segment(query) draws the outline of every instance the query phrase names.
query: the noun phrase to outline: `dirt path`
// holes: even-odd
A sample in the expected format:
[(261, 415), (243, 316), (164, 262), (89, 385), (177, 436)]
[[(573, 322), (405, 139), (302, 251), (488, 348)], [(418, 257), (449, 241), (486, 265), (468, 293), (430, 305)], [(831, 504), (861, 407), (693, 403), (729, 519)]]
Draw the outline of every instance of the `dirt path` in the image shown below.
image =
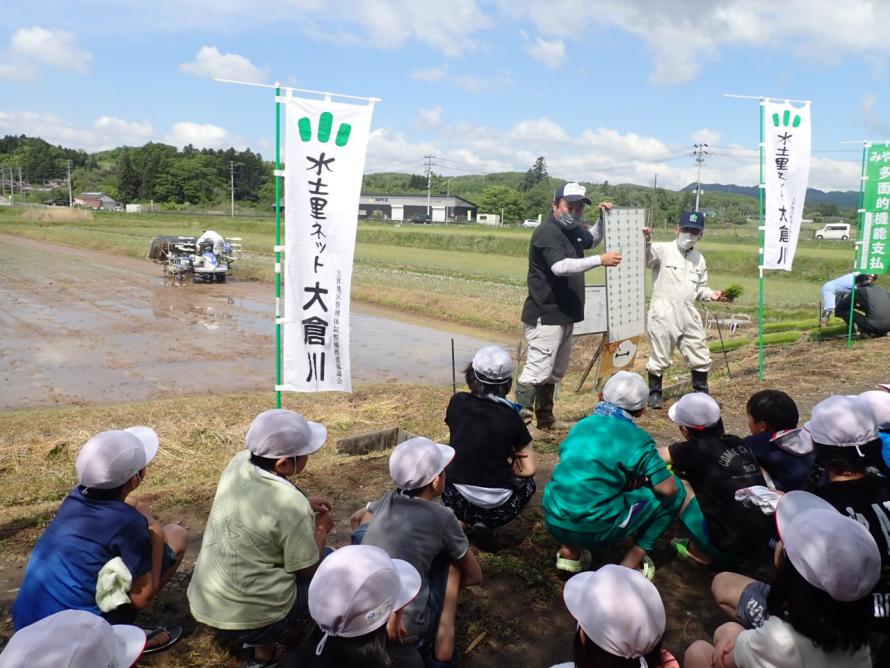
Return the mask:
[[(0, 409), (93, 403), (102, 404), (197, 392), (224, 393), (270, 388), (274, 381), (273, 294), (268, 285), (234, 279), (226, 284), (165, 286), (158, 266), (147, 261), (0, 234), (0, 327), (4, 333), (0, 361), (0, 376), (4, 383)], [(378, 308), (357, 307), (352, 312), (353, 382), (367, 383), (402, 377), (440, 386), (451, 382), (450, 340), (453, 336), (459, 364), (497, 336), (417, 318), (406, 319)]]

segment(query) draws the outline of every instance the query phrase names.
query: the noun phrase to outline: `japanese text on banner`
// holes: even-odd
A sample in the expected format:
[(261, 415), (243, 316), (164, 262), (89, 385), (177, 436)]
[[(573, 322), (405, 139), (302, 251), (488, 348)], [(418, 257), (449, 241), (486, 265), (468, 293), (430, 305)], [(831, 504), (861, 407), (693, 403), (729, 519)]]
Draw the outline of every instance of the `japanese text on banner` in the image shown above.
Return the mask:
[(863, 273), (886, 274), (890, 265), (890, 244), (888, 244), (888, 230), (890, 218), (890, 145), (870, 146), (866, 154), (866, 178), (863, 190), (863, 224), (861, 241), (859, 271)]
[(285, 239), (284, 273), (285, 291), (283, 354), (283, 389), (293, 391), (351, 390), (349, 354), (349, 305), (358, 205), (372, 106), (345, 104), (297, 98), (286, 98)]
[(798, 240), (809, 174), (811, 151), (811, 126), (810, 103), (798, 108), (788, 103), (776, 103), (768, 101), (764, 103), (764, 222), (765, 226), (763, 268), (791, 271)]

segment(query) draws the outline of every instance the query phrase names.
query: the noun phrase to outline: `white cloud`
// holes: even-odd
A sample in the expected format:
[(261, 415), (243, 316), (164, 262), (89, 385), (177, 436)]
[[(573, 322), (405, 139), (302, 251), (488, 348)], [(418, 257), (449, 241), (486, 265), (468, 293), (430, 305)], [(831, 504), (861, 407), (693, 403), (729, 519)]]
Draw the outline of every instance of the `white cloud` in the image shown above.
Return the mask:
[(702, 128), (693, 132), (689, 136), (694, 143), (703, 143), (711, 145), (719, 144), (721, 135), (719, 131), (707, 128)]
[(513, 86), (512, 77), (506, 72), (501, 72), (493, 78), (483, 78), (471, 75), (450, 73), (447, 64), (440, 67), (435, 67), (412, 71), (410, 75), (412, 79), (429, 82), (447, 82), (457, 86), (469, 92), (480, 92), (490, 90), (505, 90)]
[(542, 143), (563, 142), (567, 141), (569, 137), (559, 124), (547, 118), (539, 118), (520, 121), (507, 133), (508, 138), (515, 141), (525, 141), (535, 143)]
[(75, 35), (71, 32), (60, 30), (50, 30), (37, 26), (27, 28), (19, 28), (13, 35), (10, 42), (9, 51), (16, 56), (20, 56), (26, 61), (32, 61), (84, 74), (92, 57), (91, 53), (77, 45)]
[(9, 62), (0, 62), (0, 81), (7, 81), (19, 83), (23, 83), (32, 81), (37, 77), (38, 69), (33, 63), (27, 63), (10, 56)]
[(572, 32), (580, 37), (592, 31), (615, 27), (639, 38), (649, 50), (654, 65), (650, 77), (653, 82), (670, 85), (688, 82), (697, 76), (701, 68), (718, 57), (722, 47), (757, 47), (774, 54), (790, 46), (794, 55), (825, 60), (837, 59), (847, 54), (890, 54), (890, 42), (886, 40), (884, 27), (890, 23), (890, 3), (859, 0), (841, 4), (833, 0), (786, 0), (780, 3), (769, 0), (662, 0), (656, 3), (649, 0), (559, 0), (544, 4), (536, 0), (499, 0), (500, 11), (514, 19), (528, 19), (544, 35), (565, 36), (564, 16), (572, 16)]
[(22, 111), (19, 112), (0, 112), (0, 134), (23, 134), (35, 137), (40, 137), (52, 144), (60, 144), (67, 147), (81, 148), (91, 151), (103, 150), (123, 145), (141, 145), (150, 140), (155, 133), (152, 124), (146, 121), (138, 122), (128, 121), (109, 116), (102, 116), (89, 126), (78, 126), (53, 113)]
[(440, 105), (432, 108), (420, 108), (418, 111), (418, 116), (422, 127), (429, 128), (435, 128), (441, 126), (443, 109)]
[(262, 83), (266, 80), (267, 72), (265, 68), (258, 67), (246, 58), (238, 54), (232, 53), (225, 54), (221, 53), (216, 46), (202, 46), (198, 51), (193, 62), (186, 62), (181, 64), (179, 69), (183, 72), (206, 78), (219, 78), (256, 83)]
[(561, 38), (556, 38), (551, 40), (547, 40), (538, 36), (533, 44), (527, 46), (528, 53), (534, 58), (542, 62), (548, 67), (552, 69), (557, 69), (562, 66), (566, 56), (565, 43)]
[(860, 113), (863, 123), (868, 131), (879, 136), (875, 138), (881, 139), (886, 138), (890, 132), (890, 128), (887, 123), (878, 113), (876, 108), (878, 100), (876, 95), (872, 94), (868, 94), (863, 97), (860, 108)]
[(179, 147), (191, 145), (197, 148), (211, 148), (218, 149), (233, 146), (237, 148), (244, 148), (244, 141), (221, 126), (210, 124), (203, 124), (187, 121), (182, 121), (174, 124), (164, 141), (169, 144)]
[(416, 70), (411, 73), (411, 78), (423, 81), (439, 81), (445, 78), (447, 74), (447, 67), (442, 67), (440, 68), (429, 68), (420, 70)]

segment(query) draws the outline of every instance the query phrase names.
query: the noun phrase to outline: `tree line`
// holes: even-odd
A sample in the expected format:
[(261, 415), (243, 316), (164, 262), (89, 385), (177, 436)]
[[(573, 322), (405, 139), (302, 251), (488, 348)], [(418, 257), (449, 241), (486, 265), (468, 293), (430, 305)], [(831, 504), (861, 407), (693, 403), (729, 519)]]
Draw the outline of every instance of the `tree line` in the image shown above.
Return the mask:
[[(17, 180), (20, 167), (24, 181), (36, 186), (54, 179), (65, 179), (70, 159), (74, 192), (101, 191), (124, 203), (152, 201), (166, 207), (189, 205), (208, 207), (228, 203), (230, 196), (230, 168), (234, 164), (235, 200), (241, 205), (270, 210), (274, 203), (275, 189), (272, 164), (251, 150), (221, 149), (198, 149), (190, 145), (180, 148), (160, 143), (148, 143), (140, 147), (122, 147), (94, 153), (52, 145), (40, 138), (7, 135), (0, 140), (0, 164), (7, 179), (12, 173)], [(459, 176), (430, 175), (431, 192), (435, 195), (458, 195), (478, 205), (480, 213), (502, 214), (506, 223), (517, 223), (549, 212), (553, 193), (565, 181), (550, 175), (545, 157), (540, 155), (526, 171)], [(694, 207), (694, 193), (627, 184), (614, 185), (605, 180), (600, 183), (585, 182), (591, 201), (610, 201), (619, 206), (650, 208), (654, 205), (653, 225), (674, 226), (681, 212)], [(758, 217), (758, 200), (747, 195), (708, 190), (703, 193), (701, 207), (719, 223), (740, 224)], [(376, 173), (363, 176), (362, 194), (419, 194), (427, 192), (427, 174)], [(820, 221), (823, 215), (853, 217), (854, 213), (828, 201), (806, 208), (805, 215)], [(66, 185), (53, 193), (52, 197), (67, 201)], [(43, 193), (43, 200), (51, 199)]]

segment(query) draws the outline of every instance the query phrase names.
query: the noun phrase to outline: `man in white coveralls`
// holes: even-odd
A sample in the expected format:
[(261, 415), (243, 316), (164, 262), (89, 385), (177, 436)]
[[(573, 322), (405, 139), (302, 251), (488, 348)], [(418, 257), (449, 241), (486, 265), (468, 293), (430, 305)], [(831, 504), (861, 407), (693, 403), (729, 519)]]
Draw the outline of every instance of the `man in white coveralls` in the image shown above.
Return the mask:
[(674, 242), (651, 243), (651, 234), (646, 230), (646, 251), (647, 263), (653, 270), (653, 285), (648, 320), (648, 333), (651, 351), (647, 365), (650, 394), (648, 404), (652, 408), (661, 408), (663, 404), (662, 391), (663, 374), (670, 365), (673, 351), (678, 347), (691, 371), (693, 391), (708, 393), (708, 377), (711, 361), (706, 335), (695, 304), (695, 300), (712, 301), (724, 301), (722, 292), (709, 289), (706, 263), (702, 254), (693, 247), (702, 238), (705, 218), (701, 212), (682, 213)]

